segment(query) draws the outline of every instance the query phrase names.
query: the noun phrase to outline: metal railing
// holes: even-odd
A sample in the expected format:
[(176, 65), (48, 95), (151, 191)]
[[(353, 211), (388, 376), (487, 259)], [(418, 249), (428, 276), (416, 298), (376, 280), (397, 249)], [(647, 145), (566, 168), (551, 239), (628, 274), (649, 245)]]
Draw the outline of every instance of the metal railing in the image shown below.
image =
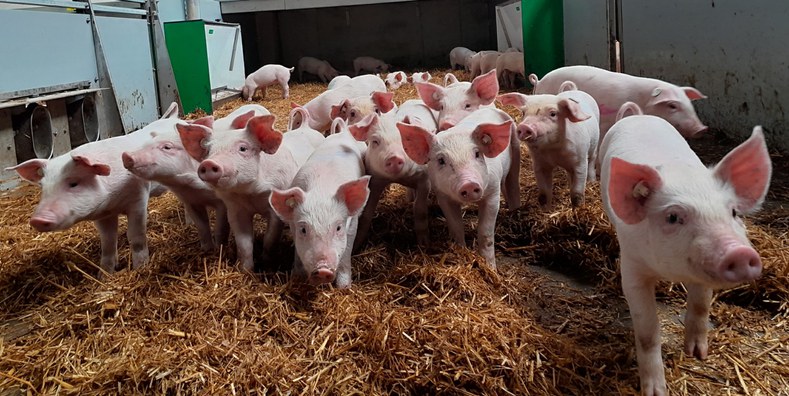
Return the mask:
[(145, 8), (146, 0), (116, 0), (115, 3), (128, 3), (134, 7), (125, 7), (114, 5), (109, 5), (95, 4), (90, 0), (81, 1), (59, 0), (0, 0), (0, 4), (11, 4), (63, 8), (82, 12), (89, 13), (92, 9), (94, 13), (107, 13), (146, 16), (148, 12)]

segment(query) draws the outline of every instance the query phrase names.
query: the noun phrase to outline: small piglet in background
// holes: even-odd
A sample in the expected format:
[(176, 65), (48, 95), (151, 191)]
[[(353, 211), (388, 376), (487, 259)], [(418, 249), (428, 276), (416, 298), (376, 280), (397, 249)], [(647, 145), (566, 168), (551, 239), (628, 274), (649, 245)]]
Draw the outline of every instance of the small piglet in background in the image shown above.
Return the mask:
[(471, 78), (475, 78), (483, 73), (481, 71), (482, 58), (486, 55), (494, 53), (498, 53), (498, 51), (487, 50), (483, 50), (476, 53), (470, 58), (469, 63), (469, 69), (471, 73)]
[(397, 107), (393, 101), (393, 93), (377, 91), (369, 95), (360, 96), (355, 98), (347, 99), (336, 105), (332, 106), (331, 115), (331, 119), (342, 118), (349, 125), (353, 125), (360, 121), (366, 116), (370, 114), (384, 114), (397, 109)]
[[(660, 279), (683, 283), (688, 292), (684, 348), (687, 355), (702, 359), (708, 355), (708, 321), (713, 289), (730, 287), (759, 278), (762, 268), (760, 257), (750, 244), (741, 216), (756, 211), (763, 201), (768, 190), (772, 167), (761, 127), (755, 127), (750, 138), (731, 151), (715, 167), (707, 168), (691, 149), (681, 134), (668, 121), (655, 116), (643, 115), (636, 104), (626, 103), (619, 113), (620, 120), (611, 128), (601, 144), (601, 192), (605, 212), (615, 228), (620, 248), (620, 265), (623, 291), (633, 319), (641, 392), (645, 395), (668, 395), (661, 353), (660, 323), (655, 298), (655, 284)], [(622, 118), (627, 113), (636, 114)]]
[(124, 168), (121, 156), (123, 150), (136, 150), (150, 141), (152, 131), (173, 129), (176, 124), (182, 122), (178, 118), (178, 107), (174, 102), (161, 119), (155, 121), (140, 130), (124, 135), (85, 144), (52, 159), (32, 159), (5, 170), (15, 170), (23, 178), (41, 186), (42, 191), (40, 200), (30, 220), (30, 225), (39, 232), (47, 232), (65, 230), (81, 221), (93, 221), (99, 232), (101, 243), (101, 268), (108, 274), (114, 273), (118, 263), (117, 242), (119, 215), (126, 214), (128, 221), (127, 235), (131, 248), (133, 269), (140, 267), (150, 258), (146, 234), (147, 218), (147, 207), (149, 196), (165, 191), (161, 186), (135, 176)]
[[(309, 114), (309, 124), (311, 128), (320, 131), (327, 131), (332, 121), (332, 107), (343, 102), (344, 100), (364, 96), (369, 96), (374, 92), (378, 91), (383, 92), (387, 91), (384, 82), (377, 75), (362, 75), (346, 81), (331, 89), (325, 91), (302, 106)], [(299, 107), (296, 103), (291, 103), (292, 108)]]
[(323, 135), (305, 125), (284, 135), (273, 127), (276, 118), (272, 114), (251, 117), (243, 128), (215, 132), (204, 125), (194, 124), (177, 126), (184, 147), (194, 159), (201, 161), (197, 171), (200, 178), (211, 186), (227, 207), (229, 222), (234, 235), (237, 249), (237, 258), (241, 263), (244, 270), (250, 272), (254, 271), (253, 252), (254, 229), (253, 224), (254, 214), (269, 215), (269, 220), (263, 244), (264, 260), (268, 258), (273, 246), (280, 237), (282, 225), (277, 216), (269, 209), (268, 198), (272, 189), (289, 187), (293, 177), (315, 148), (323, 142)]
[(430, 81), (432, 77), (430, 73), (428, 72), (414, 72), (408, 79), (408, 81), (412, 83), (417, 82), (428, 82)]
[(390, 66), (385, 62), (379, 59), (367, 56), (363, 56), (353, 59), (353, 66), (356, 77), (362, 72), (375, 73), (384, 73), (388, 72)]
[(460, 69), (464, 69), (468, 71), (470, 68), (470, 64), (471, 58), (477, 53), (465, 47), (456, 47), (451, 50), (449, 54), (450, 66), (452, 70)]
[(697, 137), (707, 130), (707, 126), (703, 125), (696, 114), (691, 101), (706, 98), (701, 92), (692, 87), (681, 87), (656, 79), (633, 76), (623, 73), (613, 72), (590, 66), (568, 66), (551, 71), (540, 80), (533, 73), (528, 77), (534, 87), (534, 94), (557, 94), (565, 81), (571, 81), (581, 90), (590, 94), (597, 101), (601, 114), (600, 123), (601, 139), (616, 120), (617, 111), (627, 101), (633, 102), (641, 108), (645, 114), (654, 115), (665, 119), (686, 138)]
[(599, 135), (599, 110), (593, 98), (584, 92), (576, 90), (568, 90), (557, 95), (546, 94), (529, 96), (518, 93), (501, 94), (497, 99), (504, 105), (513, 105), (521, 110), (523, 117), (517, 128), (519, 138), (528, 145), (539, 193), (538, 202), (546, 210), (553, 208), (553, 175), (555, 167), (560, 167), (568, 173), (569, 177), (571, 204), (578, 207), (584, 203), (586, 181), (595, 181), (595, 165)]
[(497, 58), (495, 67), (500, 78), (506, 88), (512, 89), (516, 88), (517, 76), (521, 76), (525, 82), (526, 78), (524, 60), (524, 55), (516, 50), (503, 53)]
[(444, 87), (431, 83), (415, 83), (419, 96), (429, 108), (438, 112), (439, 131), (443, 131), (457, 124), (467, 116), (480, 108), (495, 107), (494, 100), (498, 94), (499, 88), (495, 70), (477, 77), (471, 82), (456, 82)]
[(260, 89), (262, 93), (262, 97), (265, 98), (267, 87), (275, 84), (279, 84), (283, 93), (283, 98), (289, 98), (289, 80), (294, 68), (286, 68), (285, 66), (274, 64), (266, 64), (256, 71), (248, 75), (242, 90), (242, 95), (245, 100), (251, 101), (256, 91)]
[(520, 151), (519, 144), (512, 119), (503, 111), (488, 108), (475, 111), (458, 124), (446, 131), (434, 134), (416, 125), (397, 123), (405, 152), (416, 164), (427, 165), (428, 176), (448, 225), (451, 237), (459, 246), (465, 246), (465, 236), (461, 209), (462, 205), (476, 203), (478, 207), (477, 250), (492, 268), (496, 268), (494, 245), (495, 241), (495, 226), (500, 204), (500, 196), (503, 191), (509, 208), (513, 210), (520, 206), (520, 191), (518, 178), (520, 163), (513, 160)]
[(407, 82), (408, 79), (406, 74), (402, 71), (393, 72), (388, 74), (385, 79), (386, 84), (390, 89), (395, 90), (397, 89)]
[(297, 67), (299, 75), (299, 81), (304, 81), (303, 73), (307, 72), (314, 75), (320, 79), (323, 83), (327, 83), (339, 75), (336, 69), (333, 68), (329, 62), (312, 57), (301, 57), (297, 63)]
[(334, 282), (338, 288), (350, 287), (352, 280), (351, 255), (358, 224), (358, 219), (367, 201), (369, 176), (364, 176), (363, 149), (350, 134), (343, 121), (339, 121), (341, 131), (326, 138), (299, 170), (288, 187), (275, 189), (269, 199), (270, 205), (281, 219), (288, 224), (292, 234), (296, 250), (292, 272), (294, 278), (315, 285)]

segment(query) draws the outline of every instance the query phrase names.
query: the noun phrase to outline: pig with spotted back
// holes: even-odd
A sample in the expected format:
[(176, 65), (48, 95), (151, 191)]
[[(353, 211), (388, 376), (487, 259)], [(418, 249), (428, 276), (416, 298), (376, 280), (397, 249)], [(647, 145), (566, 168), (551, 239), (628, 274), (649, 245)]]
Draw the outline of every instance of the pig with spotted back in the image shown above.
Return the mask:
[(260, 89), (262, 93), (262, 97), (265, 98), (267, 87), (275, 84), (279, 84), (283, 92), (283, 98), (288, 98), (289, 94), (289, 88), (288, 83), (294, 68), (286, 68), (285, 66), (274, 64), (267, 64), (247, 76), (245, 83), (242, 89), (242, 97), (250, 102), (256, 91)]
[[(383, 81), (378, 77), (374, 75), (364, 75), (355, 77), (344, 83), (332, 89), (325, 91), (302, 106), (309, 114), (309, 124), (311, 128), (322, 132), (327, 130), (330, 125), (332, 120), (331, 115), (332, 107), (342, 102), (346, 99), (354, 98), (362, 96), (368, 96), (377, 91), (386, 92), (386, 87)], [(292, 104), (293, 107), (299, 107), (295, 104)]]
[(254, 231), (253, 222), (254, 214), (269, 215), (269, 220), (263, 246), (265, 259), (281, 234), (282, 225), (277, 216), (269, 209), (268, 198), (272, 190), (289, 186), (295, 174), (312, 152), (324, 139), (322, 134), (306, 126), (283, 134), (274, 129), (275, 116), (271, 115), (251, 117), (244, 128), (216, 132), (202, 125), (194, 124), (176, 126), (187, 153), (200, 162), (198, 169), (199, 178), (211, 185), (227, 207), (229, 223), (234, 235), (237, 248), (237, 258), (241, 263), (244, 270), (250, 272), (254, 271), (253, 250)]
[(348, 125), (352, 125), (360, 121), (366, 116), (370, 114), (385, 114), (398, 108), (392, 100), (394, 93), (376, 91), (371, 94), (354, 98), (346, 99), (336, 105), (332, 106), (331, 115), (331, 119), (342, 118)]
[(708, 320), (713, 289), (729, 287), (759, 278), (762, 267), (760, 257), (750, 244), (741, 216), (755, 211), (763, 201), (768, 189), (772, 167), (760, 126), (754, 128), (752, 136), (730, 152), (714, 167), (706, 168), (677, 130), (665, 120), (656, 116), (639, 115), (637, 111), (614, 124), (605, 137), (600, 149), (602, 167), (601, 190), (604, 209), (615, 228), (620, 247), (620, 262), (622, 286), (633, 319), (639, 375), (642, 395), (668, 395), (661, 354), (660, 322), (655, 299), (656, 281), (663, 279), (673, 282), (683, 282), (688, 292), (684, 348), (687, 355), (703, 359), (708, 355)]
[(516, 106), (521, 110), (523, 117), (517, 128), (519, 138), (528, 145), (539, 192), (538, 202), (545, 209), (552, 209), (553, 173), (555, 168), (560, 167), (568, 172), (572, 206), (581, 206), (584, 201), (586, 181), (595, 181), (595, 164), (599, 135), (599, 111), (596, 103), (592, 97), (583, 91), (569, 90), (556, 95), (533, 95), (529, 96), (518, 93), (501, 94), (498, 98), (502, 104)]
[(477, 53), (465, 47), (456, 47), (451, 50), (449, 54), (450, 64), (451, 69), (462, 69), (469, 70), (470, 64), (470, 59)]
[[(183, 203), (188, 216), (195, 222), (202, 250), (207, 251), (227, 241), (229, 230), (226, 207), (210, 185), (198, 177), (199, 162), (187, 153), (174, 124), (171, 128), (151, 131), (151, 140), (138, 150), (122, 152), (122, 160), (125, 168), (140, 178), (157, 182), (167, 187)], [(214, 121), (211, 116), (194, 121), (218, 131), (244, 128), (252, 116), (269, 114), (268, 110), (259, 105), (245, 105), (234, 111), (224, 118)], [(212, 237), (208, 208), (215, 210), (217, 218), (215, 232)]]
[(633, 76), (627, 74), (613, 72), (589, 66), (568, 66), (551, 71), (540, 80), (533, 74), (528, 77), (535, 87), (534, 94), (557, 94), (563, 81), (573, 81), (579, 89), (590, 94), (597, 102), (601, 112), (600, 125), (602, 139), (615, 121), (617, 111), (626, 101), (634, 102), (647, 114), (657, 116), (666, 120), (687, 138), (697, 137), (708, 129), (698, 118), (691, 101), (706, 98), (701, 92), (692, 87), (681, 87), (656, 79)]
[[(477, 228), (477, 250), (492, 268), (496, 267), (494, 245), (496, 220), (500, 204), (500, 196), (503, 192), (509, 208), (513, 210), (520, 206), (520, 191), (517, 176), (520, 164), (512, 160), (520, 150), (512, 119), (503, 111), (488, 108), (474, 112), (452, 128), (435, 135), (418, 126), (398, 123), (405, 152), (418, 165), (427, 165), (428, 176), (448, 225), (452, 239), (460, 246), (465, 246), (465, 237), (461, 209), (461, 205), (477, 203), (479, 213), (479, 220)], [(515, 178), (507, 177), (515, 173)]]
[(297, 67), (299, 74), (299, 81), (304, 82), (303, 73), (307, 72), (316, 76), (324, 83), (326, 83), (337, 77), (339, 73), (329, 63), (329, 62), (312, 57), (305, 56), (298, 60)]
[(296, 251), (292, 272), (294, 279), (305, 280), (314, 285), (334, 282), (338, 288), (350, 287), (352, 280), (351, 255), (358, 224), (358, 219), (367, 201), (369, 176), (365, 176), (363, 160), (364, 145), (360, 145), (350, 134), (343, 121), (339, 121), (341, 131), (326, 138), (323, 144), (318, 147), (298, 172), (287, 189), (275, 189), (269, 199), (270, 205), (281, 219), (288, 224), (293, 236)]
[(352, 63), (354, 68), (355, 74), (358, 76), (362, 71), (366, 71), (372, 73), (383, 73), (388, 72), (389, 66), (386, 62), (372, 57), (366, 56), (362, 56), (354, 59)]
[(367, 150), (364, 156), (364, 162), (367, 173), (372, 176), (369, 184), (370, 196), (360, 220), (354, 249), (358, 249), (365, 240), (379, 200), (388, 185), (392, 183), (397, 183), (415, 190), (415, 197), (413, 209), (414, 213), (415, 230), (418, 244), (425, 246), (428, 244), (428, 195), (430, 186), (425, 165), (416, 163), (406, 155), (397, 125), (398, 118), (396, 114), (387, 114), (382, 116), (372, 113), (356, 124), (349, 127), (351, 134), (359, 141), (367, 143)]
[(178, 107), (174, 102), (161, 119), (156, 120), (140, 130), (124, 135), (85, 144), (52, 159), (32, 159), (5, 170), (16, 170), (21, 177), (42, 187), (41, 198), (30, 220), (31, 226), (39, 232), (64, 231), (80, 221), (93, 221), (99, 232), (101, 243), (101, 269), (108, 274), (114, 273), (118, 262), (117, 248), (118, 216), (124, 213), (128, 218), (127, 235), (131, 248), (133, 269), (139, 268), (148, 260), (149, 252), (146, 234), (148, 198), (164, 190), (159, 185), (137, 177), (124, 168), (121, 158), (122, 150), (140, 148), (150, 141), (152, 131), (173, 129), (174, 125), (181, 122), (178, 118)]
[(439, 131), (445, 130), (459, 123), (462, 119), (480, 108), (495, 108), (494, 101), (499, 91), (499, 87), (495, 71), (476, 77), (472, 82), (455, 82), (445, 87), (430, 83), (415, 83), (419, 96), (430, 109), (438, 112)]

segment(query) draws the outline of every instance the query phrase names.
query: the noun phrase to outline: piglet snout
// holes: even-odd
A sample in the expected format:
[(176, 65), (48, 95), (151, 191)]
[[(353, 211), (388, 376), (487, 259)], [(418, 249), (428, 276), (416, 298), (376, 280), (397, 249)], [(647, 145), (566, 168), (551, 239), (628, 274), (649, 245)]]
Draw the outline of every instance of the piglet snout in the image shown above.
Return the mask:
[(481, 186), (475, 182), (467, 182), (460, 186), (459, 192), (461, 196), (464, 200), (471, 201), (476, 201), (481, 198), (482, 190)]
[(134, 168), (135, 163), (134, 159), (129, 153), (125, 152), (123, 152), (121, 156), (122, 156), (122, 158), (123, 166), (128, 170), (130, 170)]
[(708, 126), (703, 126), (691, 135), (692, 138), (698, 138), (710, 129), (709, 128)]
[(203, 160), (198, 169), (198, 174), (201, 179), (209, 183), (215, 183), (219, 181), (223, 174), (222, 166), (214, 161), (210, 160)]
[(31, 219), (29, 223), (33, 228), (39, 232), (46, 232), (51, 231), (54, 229), (56, 221), (54, 213), (48, 212), (36, 213)]
[(385, 163), (385, 171), (391, 175), (398, 175), (402, 171), (404, 164), (404, 160), (402, 157), (395, 155), (388, 157)]
[(747, 246), (741, 245), (732, 248), (725, 253), (719, 265), (718, 271), (721, 277), (728, 282), (737, 283), (754, 280), (760, 276), (762, 268), (762, 264), (759, 256), (753, 248)]
[(329, 283), (333, 282), (335, 278), (335, 272), (331, 269), (328, 266), (325, 262), (319, 262), (317, 268), (311, 274), (310, 279), (310, 283), (314, 285)]
[(526, 124), (520, 124), (517, 129), (518, 136), (520, 140), (527, 140), (532, 139), (536, 137), (536, 132), (533, 126)]

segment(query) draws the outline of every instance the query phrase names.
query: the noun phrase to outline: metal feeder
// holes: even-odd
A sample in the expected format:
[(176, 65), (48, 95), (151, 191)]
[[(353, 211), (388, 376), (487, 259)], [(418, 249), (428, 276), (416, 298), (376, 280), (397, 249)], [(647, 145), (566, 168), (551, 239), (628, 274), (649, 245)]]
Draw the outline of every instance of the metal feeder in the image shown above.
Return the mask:
[(95, 99), (92, 95), (87, 95), (67, 104), (68, 123), (71, 146), (72, 149), (86, 143), (98, 141), (100, 139), (99, 128)]
[(20, 163), (33, 158), (48, 159), (52, 157), (53, 153), (53, 131), (52, 120), (49, 111), (44, 107), (37, 105), (24, 113), (23, 121), (14, 139), (15, 143), (17, 162)]

